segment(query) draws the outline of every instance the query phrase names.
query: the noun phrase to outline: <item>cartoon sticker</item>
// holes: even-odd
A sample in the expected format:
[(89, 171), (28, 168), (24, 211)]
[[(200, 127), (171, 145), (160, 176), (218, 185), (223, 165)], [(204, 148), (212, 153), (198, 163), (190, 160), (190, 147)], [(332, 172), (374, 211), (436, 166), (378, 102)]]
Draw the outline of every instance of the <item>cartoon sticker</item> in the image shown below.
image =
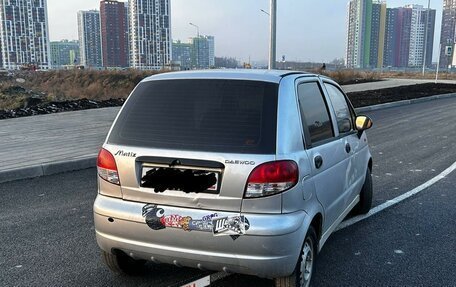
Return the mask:
[(194, 230), (199, 231), (212, 232), (213, 228), (212, 221), (202, 220), (191, 220), (189, 223), (188, 227), (188, 231), (190, 231)]
[(185, 216), (187, 217), (182, 217), (182, 218), (179, 223), (182, 229), (186, 231), (191, 231), (191, 229), (189, 227), (190, 223), (192, 220), (193, 219), (189, 216)]
[(166, 228), (166, 226), (162, 224), (161, 218), (163, 217), (165, 212), (163, 208), (159, 208), (159, 207), (153, 204), (147, 204), (149, 205), (145, 205), (142, 209), (142, 215), (145, 219), (146, 224), (152, 229), (154, 230), (158, 230)]
[(160, 220), (163, 226), (164, 225), (166, 227), (181, 228), (183, 226), (180, 224), (183, 217), (179, 215), (173, 214), (174, 215), (169, 215), (161, 217)]
[(243, 216), (229, 216), (227, 217), (214, 218), (212, 221), (213, 227), (213, 232), (214, 236), (225, 235), (244, 235), (247, 230), (249, 229), (250, 225), (249, 221)]
[(218, 213), (212, 213), (214, 214), (207, 215), (202, 217), (202, 220), (205, 221), (212, 221), (213, 218), (218, 217)]

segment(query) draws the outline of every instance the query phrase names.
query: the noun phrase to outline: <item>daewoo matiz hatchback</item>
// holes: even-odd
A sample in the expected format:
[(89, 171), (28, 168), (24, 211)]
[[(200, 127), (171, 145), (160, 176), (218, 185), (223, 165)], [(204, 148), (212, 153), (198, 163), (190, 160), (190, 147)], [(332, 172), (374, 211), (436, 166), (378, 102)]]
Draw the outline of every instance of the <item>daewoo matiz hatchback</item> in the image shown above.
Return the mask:
[(349, 212), (367, 213), (371, 207), (372, 195), (372, 161), (365, 132), (373, 124), (367, 116), (358, 116), (339, 86), (329, 78), (306, 73), (281, 71), (228, 70), (168, 73), (149, 77), (138, 84), (119, 113), (98, 156), (98, 195), (94, 204), (94, 217), (97, 241), (102, 251), (104, 261), (112, 270), (123, 273), (132, 273), (146, 261), (253, 275), (274, 279), (277, 286), (309, 286), (312, 276), (316, 255), (330, 235)]

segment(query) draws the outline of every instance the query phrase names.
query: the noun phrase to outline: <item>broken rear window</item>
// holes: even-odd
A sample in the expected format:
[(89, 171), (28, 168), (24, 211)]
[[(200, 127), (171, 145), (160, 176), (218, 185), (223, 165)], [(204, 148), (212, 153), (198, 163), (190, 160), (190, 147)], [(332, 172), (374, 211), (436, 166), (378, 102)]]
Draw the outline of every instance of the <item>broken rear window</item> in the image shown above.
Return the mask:
[(156, 148), (234, 153), (249, 153), (262, 154), (275, 153), (278, 84), (257, 81), (229, 80), (196, 79), (192, 80), (167, 80), (143, 82), (135, 90), (125, 105), (110, 135), (108, 142), (114, 144)]

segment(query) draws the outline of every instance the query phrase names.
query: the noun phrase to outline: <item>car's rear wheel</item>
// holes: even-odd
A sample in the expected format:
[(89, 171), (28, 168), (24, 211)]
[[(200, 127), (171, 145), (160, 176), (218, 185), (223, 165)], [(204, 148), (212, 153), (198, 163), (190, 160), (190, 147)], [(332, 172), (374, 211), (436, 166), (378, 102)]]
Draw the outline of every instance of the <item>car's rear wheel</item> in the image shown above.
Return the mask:
[(366, 174), (366, 178), (360, 193), (360, 199), (359, 203), (355, 206), (354, 211), (355, 214), (367, 214), (370, 210), (372, 206), (373, 189), (372, 182), (372, 177), (370, 169), (367, 169)]
[(119, 251), (114, 254), (106, 252), (102, 250), (101, 253), (103, 262), (108, 266), (110, 270), (118, 274), (127, 275), (135, 275), (140, 274), (146, 261), (144, 260), (136, 260), (130, 257), (124, 253)]
[(310, 285), (314, 271), (315, 261), (317, 253), (317, 237), (314, 228), (310, 226), (305, 238), (303, 246), (296, 266), (294, 272), (290, 276), (275, 278), (275, 287), (306, 287), (310, 286)]

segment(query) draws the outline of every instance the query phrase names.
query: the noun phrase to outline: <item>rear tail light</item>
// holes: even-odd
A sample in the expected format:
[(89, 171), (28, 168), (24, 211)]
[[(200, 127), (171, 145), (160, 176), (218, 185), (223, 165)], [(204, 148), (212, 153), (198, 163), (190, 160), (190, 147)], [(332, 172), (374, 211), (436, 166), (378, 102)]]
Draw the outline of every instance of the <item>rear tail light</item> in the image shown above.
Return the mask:
[(253, 198), (273, 195), (288, 190), (297, 184), (299, 177), (299, 172), (297, 164), (293, 161), (286, 160), (284, 161), (277, 161), (265, 163), (258, 166), (252, 171), (248, 179), (244, 197), (247, 198)]
[(115, 160), (113, 155), (108, 151), (104, 149), (101, 149), (98, 155), (97, 161), (97, 165), (98, 175), (103, 179), (111, 183), (118, 185), (120, 185), (120, 182), (117, 168)]

